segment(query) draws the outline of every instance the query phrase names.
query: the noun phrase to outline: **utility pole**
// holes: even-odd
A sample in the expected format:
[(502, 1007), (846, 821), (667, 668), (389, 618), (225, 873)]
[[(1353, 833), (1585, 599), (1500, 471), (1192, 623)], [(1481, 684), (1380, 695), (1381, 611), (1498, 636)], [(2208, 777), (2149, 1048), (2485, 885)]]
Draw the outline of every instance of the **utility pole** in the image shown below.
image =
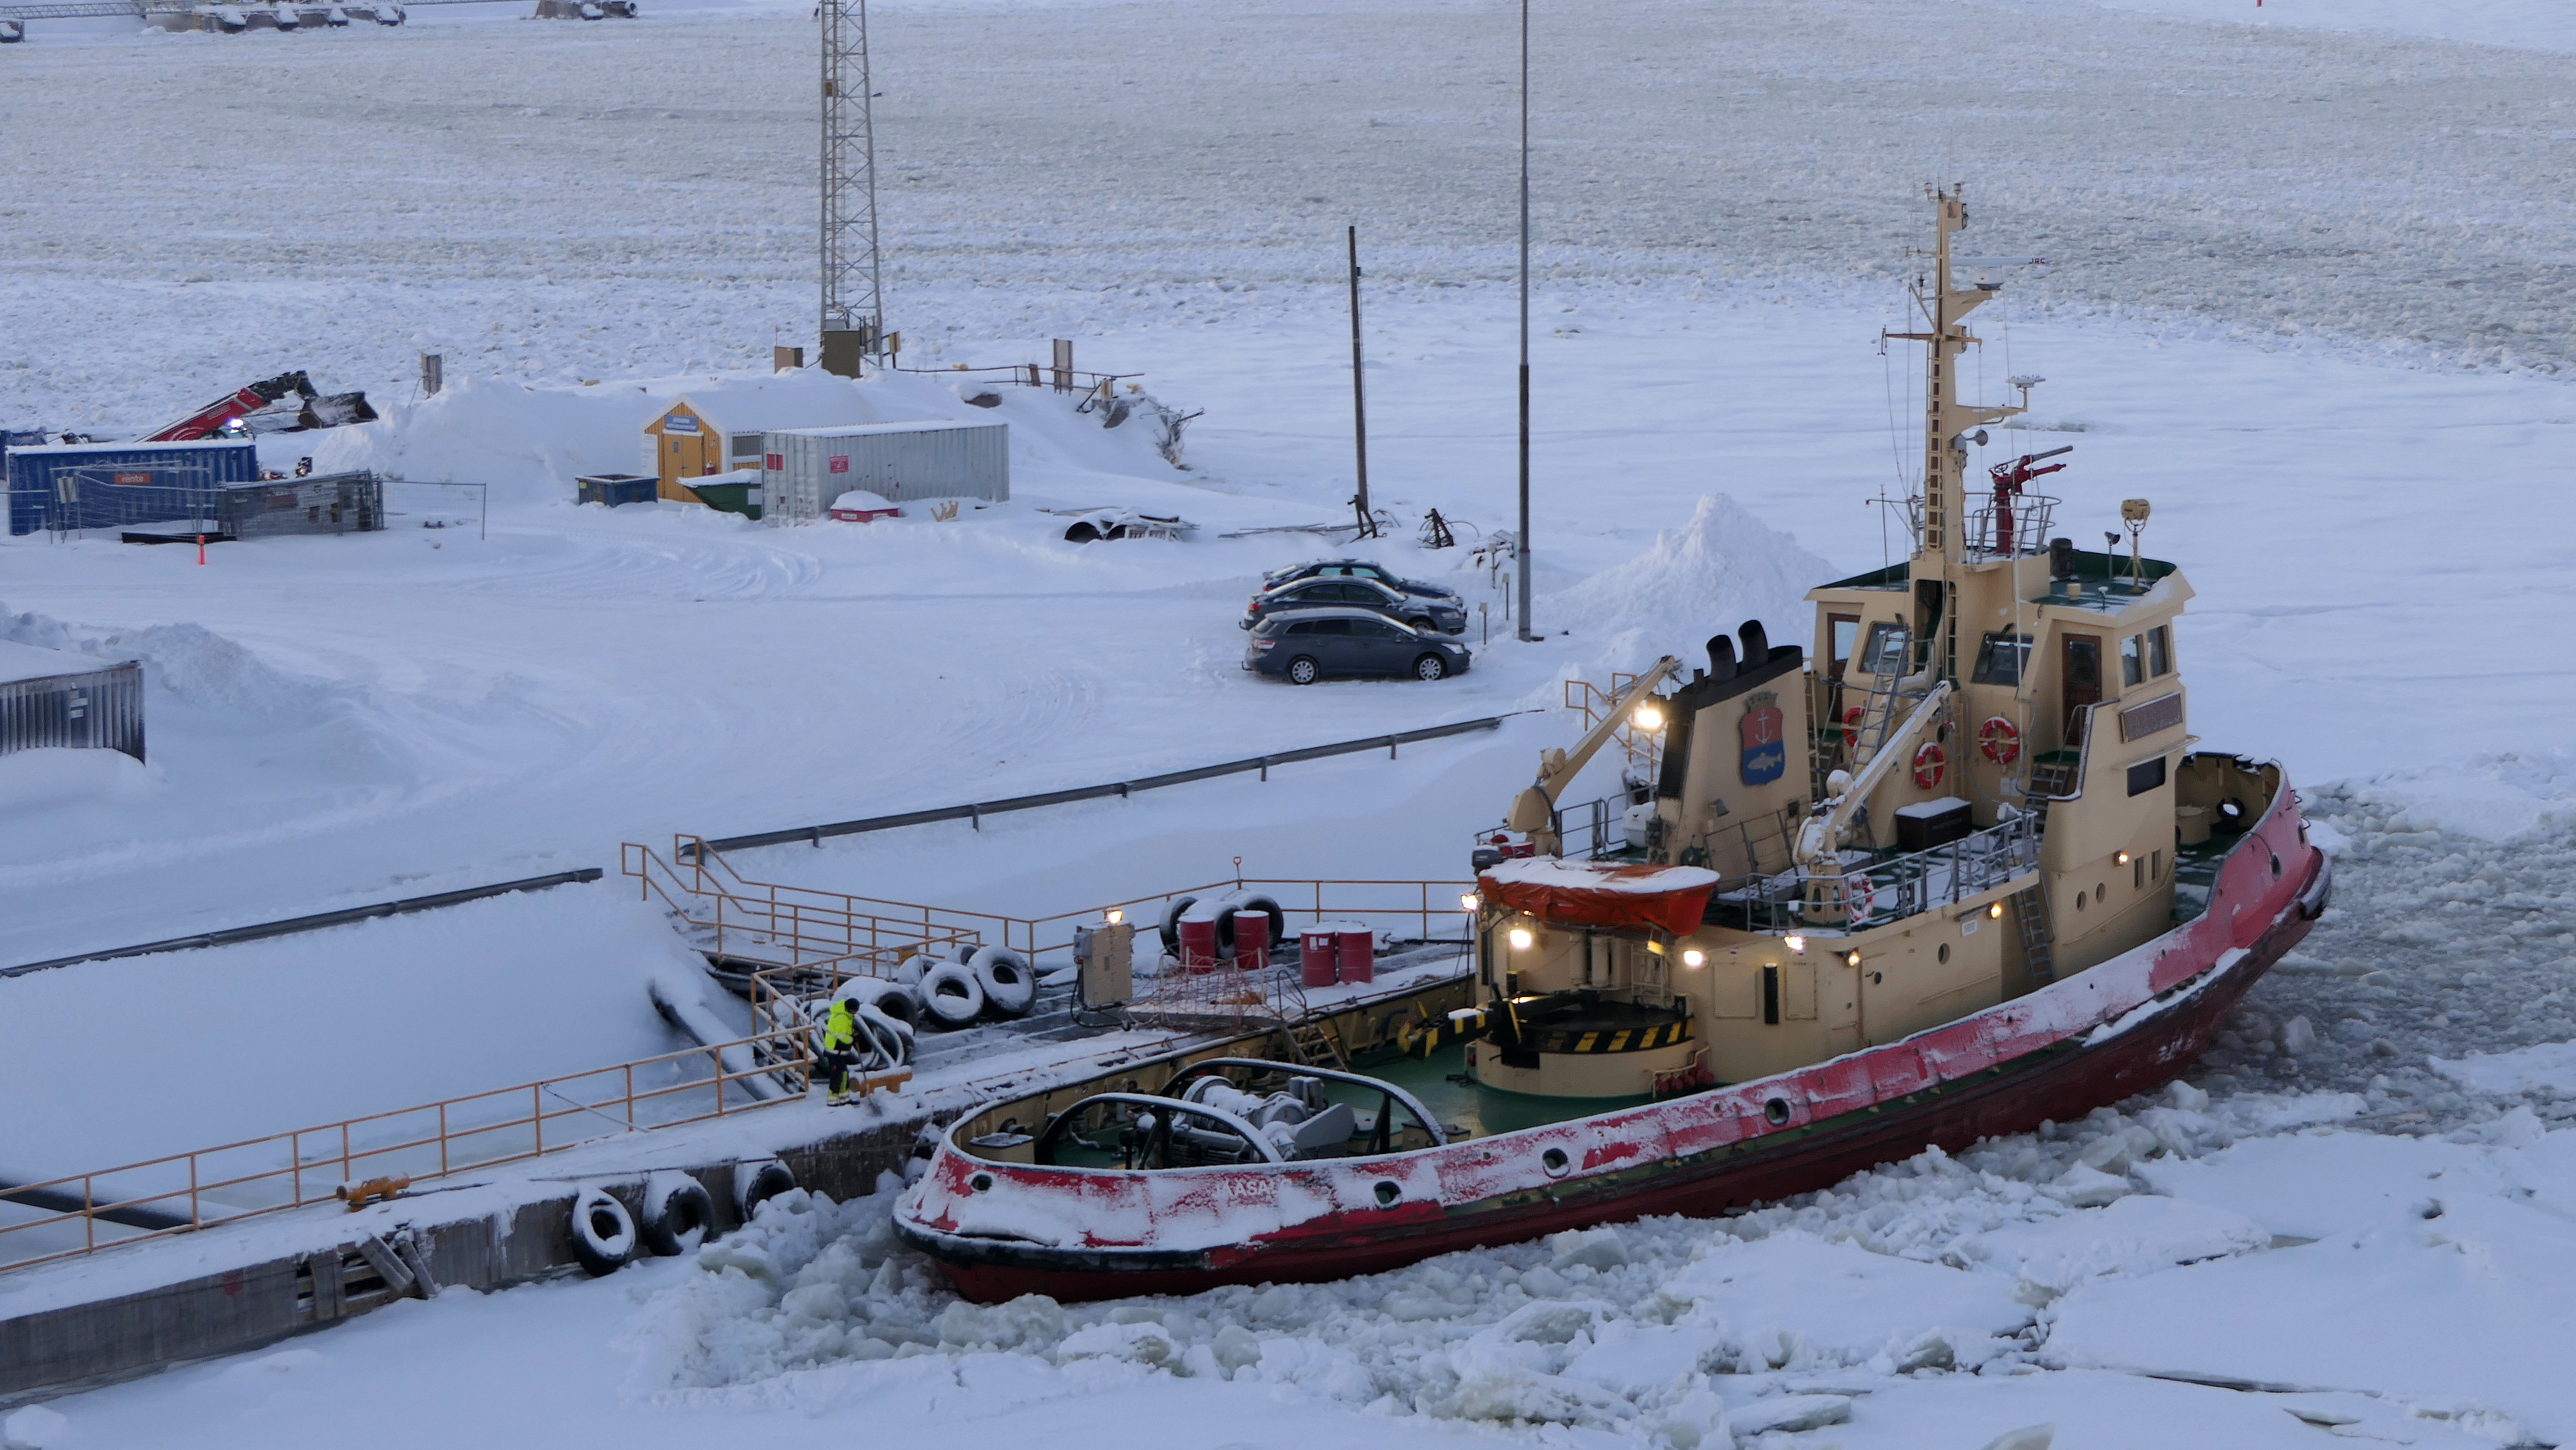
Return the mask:
[(1530, 344), (1530, 235), (1529, 102), (1530, 0), (1521, 0), (1520, 283), (1518, 494), (1518, 529), (1514, 539), (1520, 616), (1517, 637), (1525, 642), (1538, 639), (1531, 622), (1530, 477), (1531, 403)]
[(1373, 537), (1375, 533), (1368, 483), (1362, 352), (1360, 281), (1362, 275), (1356, 252), (1356, 224), (1348, 228), (1351, 332), (1357, 484), (1356, 506), (1361, 538)]
[(860, 375), (862, 359), (885, 352), (872, 130), (872, 93), (866, 34), (866, 0), (820, 0), (821, 50), (820, 300), (821, 366), (844, 378)]

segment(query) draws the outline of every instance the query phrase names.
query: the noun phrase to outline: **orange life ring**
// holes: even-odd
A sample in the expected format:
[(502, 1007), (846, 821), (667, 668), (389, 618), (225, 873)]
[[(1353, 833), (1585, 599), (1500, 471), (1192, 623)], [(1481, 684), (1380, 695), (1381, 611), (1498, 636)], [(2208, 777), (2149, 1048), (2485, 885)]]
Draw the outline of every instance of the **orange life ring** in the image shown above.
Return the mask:
[(1983, 722), (1979, 731), (1980, 749), (1986, 759), (1999, 765), (2010, 765), (2017, 759), (2020, 748), (2019, 730), (2009, 719), (1996, 715)]
[(1929, 790), (1938, 786), (1946, 770), (1946, 753), (1938, 743), (1926, 742), (1918, 750), (1913, 759), (1913, 779), (1918, 788)]
[(1859, 706), (1851, 706), (1842, 713), (1842, 731), (1844, 747), (1847, 752), (1857, 748), (1860, 733), (1859, 726), (1865, 718), (1865, 709)]

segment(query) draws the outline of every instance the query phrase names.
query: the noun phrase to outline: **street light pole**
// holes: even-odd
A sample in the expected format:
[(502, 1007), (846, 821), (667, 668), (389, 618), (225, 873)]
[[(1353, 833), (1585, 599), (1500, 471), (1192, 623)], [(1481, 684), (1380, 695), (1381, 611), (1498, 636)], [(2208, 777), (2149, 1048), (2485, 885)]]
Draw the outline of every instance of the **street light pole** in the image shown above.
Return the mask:
[(1536, 641), (1531, 619), (1530, 472), (1531, 403), (1530, 344), (1530, 233), (1529, 108), (1530, 0), (1521, 0), (1520, 233), (1520, 325), (1519, 348), (1518, 530), (1514, 537), (1519, 611), (1518, 639)]

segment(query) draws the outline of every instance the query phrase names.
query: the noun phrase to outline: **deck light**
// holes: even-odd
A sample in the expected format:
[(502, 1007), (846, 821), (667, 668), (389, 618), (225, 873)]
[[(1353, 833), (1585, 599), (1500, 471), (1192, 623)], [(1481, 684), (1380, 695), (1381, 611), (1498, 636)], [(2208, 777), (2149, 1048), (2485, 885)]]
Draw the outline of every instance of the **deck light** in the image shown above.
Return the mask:
[(2124, 866), (2129, 864), (2131, 860), (2130, 853), (2123, 851), (2115, 853), (2115, 863)]
[(1682, 956), (1683, 963), (1687, 966), (1694, 968), (1700, 967), (1705, 961), (1704, 953), (1696, 949), (1687, 949)]
[(1790, 935), (1784, 938), (1786, 946), (1794, 954), (1803, 954), (1807, 946), (1806, 937), (1799, 935)]
[(1508, 937), (1511, 947), (1517, 950), (1528, 949), (1534, 940), (1533, 934), (1525, 927), (1515, 927), (1510, 930)]
[(1471, 892), (1462, 894), (1459, 899), (1461, 910), (1468, 913), (1475, 913), (1482, 903), (1478, 894)]
[(1999, 901), (1990, 905), (1988, 914), (1991, 919), (2000, 919), (2004, 912), (2003, 904)]
[(1112, 908), (1105, 911), (1105, 923), (1112, 925), (1120, 924), (1123, 920), (1123, 909)]
[(1637, 713), (1629, 717), (1637, 722), (1637, 728), (1641, 730), (1660, 730), (1664, 728), (1664, 712), (1655, 708), (1653, 701), (1637, 706)]
[(1854, 968), (1858, 968), (1862, 961), (1861, 953), (1852, 950), (1846, 957), (1846, 964)]

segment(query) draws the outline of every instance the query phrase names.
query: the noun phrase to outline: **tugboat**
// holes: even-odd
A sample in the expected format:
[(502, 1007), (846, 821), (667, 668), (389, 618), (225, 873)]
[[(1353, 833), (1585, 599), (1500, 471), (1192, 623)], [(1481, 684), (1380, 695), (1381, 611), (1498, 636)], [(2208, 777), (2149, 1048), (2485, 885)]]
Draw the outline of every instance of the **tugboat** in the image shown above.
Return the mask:
[[(1969, 213), (1958, 192), (1936, 190), (1934, 269), (1915, 288), (1927, 351), (1922, 474), (1907, 562), (1812, 589), (1813, 648), (1770, 643), (1760, 621), (1709, 639), (1705, 669), (1659, 660), (1571, 750), (1553, 751), (1476, 857), (1474, 1004), (1404, 1034), (1414, 1056), (1460, 1059), (1486, 1107), (1477, 1133), (1444, 1121), (1425, 1083), (1246, 1057), (1197, 1062), (1153, 1093), (1102, 1093), (1049, 1116), (1036, 1134), (990, 1136), (982, 1116), (954, 1128), (897, 1208), (897, 1225), (971, 1299), (1096, 1298), (1377, 1272), (1442, 1253), (1655, 1213), (1707, 1215), (1826, 1186), (1868, 1166), (2065, 1120), (2167, 1083), (2198, 1055), (2247, 989), (2324, 911), (2331, 877), (2279, 764), (2202, 750), (2189, 732), (2176, 629), (2191, 589), (2175, 565), (2143, 556), (2144, 499), (2121, 505), (2130, 548), (2087, 552), (2049, 534), (2058, 500), (2027, 492), (2050, 452), (1990, 468), (1986, 498), (1969, 499), (1968, 446), (2021, 407), (1963, 403), (1956, 390), (1967, 315), (1998, 289), (1951, 248)], [(1660, 761), (1615, 799), (1567, 808), (1558, 796), (1622, 725), (1661, 729)]]

